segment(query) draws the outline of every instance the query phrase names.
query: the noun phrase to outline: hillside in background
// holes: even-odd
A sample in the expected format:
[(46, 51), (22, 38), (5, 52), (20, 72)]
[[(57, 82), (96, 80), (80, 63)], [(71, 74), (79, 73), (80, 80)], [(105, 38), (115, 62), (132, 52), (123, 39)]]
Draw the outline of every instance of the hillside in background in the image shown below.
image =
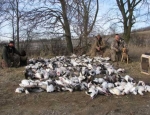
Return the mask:
[(131, 32), (134, 33), (134, 32), (141, 33), (149, 33), (150, 31), (150, 26), (146, 27), (140, 28), (139, 29), (135, 29)]

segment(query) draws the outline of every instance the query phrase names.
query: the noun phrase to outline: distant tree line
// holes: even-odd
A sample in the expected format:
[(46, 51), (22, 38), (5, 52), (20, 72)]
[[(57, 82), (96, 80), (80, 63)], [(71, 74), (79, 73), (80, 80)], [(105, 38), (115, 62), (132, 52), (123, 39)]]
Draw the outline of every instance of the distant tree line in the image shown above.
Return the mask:
[[(68, 53), (73, 53), (73, 49), (72, 38), (73, 34), (76, 34), (80, 40), (79, 45), (81, 47), (85, 47), (85, 51), (88, 46), (87, 38), (95, 34), (94, 30), (96, 26), (98, 13), (101, 13), (101, 8), (98, 6), (105, 1), (99, 0), (0, 0), (0, 23), (1, 25), (7, 22), (7, 23), (11, 29), (11, 34), (12, 40), (14, 40), (16, 44), (18, 49), (20, 49), (20, 40), (25, 39), (28, 43), (34, 38), (39, 38), (44, 37), (42, 38), (60, 37), (60, 36), (65, 38), (67, 45), (66, 45)], [(148, 18), (144, 21), (149, 20), (149, 16), (150, 12), (149, 13), (150, 0), (114, 0), (115, 8), (112, 9), (110, 6), (110, 11), (106, 14), (107, 18), (103, 15), (104, 20), (108, 23), (109, 21), (116, 20), (113, 24), (114, 25), (120, 22), (123, 29), (123, 36), (127, 44), (130, 40), (131, 36), (131, 31), (133, 26), (137, 21), (139, 17), (145, 16)], [(116, 32), (115, 29), (118, 26), (111, 26), (112, 32)], [(142, 7), (147, 8), (146, 12), (141, 11)], [(114, 14), (116, 11), (116, 16), (109, 15), (109, 13)], [(140, 10), (143, 14), (138, 13)], [(104, 2), (108, 2), (107, 0)]]

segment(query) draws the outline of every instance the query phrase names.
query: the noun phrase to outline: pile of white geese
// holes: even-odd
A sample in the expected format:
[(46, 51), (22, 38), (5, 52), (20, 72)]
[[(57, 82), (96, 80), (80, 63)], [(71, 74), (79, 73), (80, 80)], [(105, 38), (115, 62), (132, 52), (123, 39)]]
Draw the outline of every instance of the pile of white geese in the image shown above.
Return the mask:
[(79, 91), (86, 91), (84, 92), (92, 98), (92, 99), (98, 95), (121, 95), (132, 94), (137, 95), (137, 94), (141, 95), (145, 92), (150, 92), (150, 86), (145, 84), (143, 81), (140, 81), (136, 82), (133, 78), (128, 75), (122, 76), (124, 75), (120, 75), (125, 71), (121, 68), (115, 69), (115, 67), (111, 64), (109, 62), (110, 59), (107, 56), (106, 58), (98, 57), (91, 58), (88, 56), (84, 55), (80, 56), (77, 56), (74, 54), (70, 56), (57, 56), (49, 59), (43, 58), (33, 59), (29, 59), (29, 63), (25, 68), (24, 74), (26, 78), (22, 80), (18, 88), (16, 88), (15, 92), (18, 93), (24, 93), (28, 94), (32, 92), (41, 92), (45, 91), (49, 93), (53, 92), (70, 91), (68, 92)]

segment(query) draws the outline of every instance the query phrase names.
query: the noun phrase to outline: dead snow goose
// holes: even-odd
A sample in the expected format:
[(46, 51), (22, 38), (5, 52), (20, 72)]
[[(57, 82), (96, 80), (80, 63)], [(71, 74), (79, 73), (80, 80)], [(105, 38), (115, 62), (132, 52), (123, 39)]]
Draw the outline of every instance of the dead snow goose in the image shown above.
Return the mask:
[(128, 75), (125, 75), (124, 78), (126, 81), (127, 82), (133, 82), (135, 80), (133, 78)]
[(71, 88), (66, 87), (62, 87), (63, 92), (64, 91), (68, 91), (73, 92), (73, 89)]
[(35, 78), (40, 79), (44, 78), (43, 77), (43, 74), (41, 72), (37, 72), (36, 74), (35, 72)]
[(76, 59), (71, 59), (71, 63), (75, 68), (78, 64), (79, 65), (75, 60)]
[(104, 95), (107, 94), (106, 90), (105, 90), (99, 86), (96, 86), (97, 90), (98, 90), (98, 94)]
[(99, 74), (101, 73), (101, 67), (97, 66), (99, 67), (96, 67), (95, 71), (97, 76)]
[(111, 83), (106, 84), (108, 85), (108, 89), (113, 88), (115, 86), (113, 85), (115, 84)]
[(104, 82), (105, 80), (102, 78), (98, 78), (98, 83), (100, 84)]
[(21, 93), (25, 92), (25, 88), (23, 87), (18, 87), (20, 88), (16, 88), (15, 92), (17, 93)]
[(81, 86), (81, 90), (87, 90), (88, 88), (88, 84), (85, 82), (83, 82), (79, 85)]
[(54, 92), (55, 90), (55, 88), (53, 84), (48, 84), (46, 90), (49, 94), (49, 92)]
[(146, 92), (150, 92), (150, 86), (149, 85), (145, 85), (145, 90)]
[(120, 68), (116, 70), (117, 73), (121, 73), (125, 72), (125, 69)]
[(118, 88), (114, 87), (115, 88), (110, 88), (109, 91), (111, 94), (118, 95), (124, 95), (124, 92), (120, 91)]
[(31, 94), (30, 93), (28, 90), (29, 89), (25, 89), (25, 93), (27, 94)]
[(85, 92), (88, 96), (89, 94), (92, 100), (98, 93), (98, 89), (93, 85), (91, 86), (90, 86), (89, 90)]
[(135, 85), (135, 83), (131, 82), (127, 82), (127, 83), (124, 87), (123, 93), (124, 92), (125, 94), (129, 94), (131, 90)]
[(97, 84), (99, 83), (99, 79), (98, 78), (94, 78), (93, 82)]
[(136, 95), (138, 94), (138, 89), (135, 85), (134, 87), (130, 89), (130, 93)]
[(24, 75), (25, 75), (25, 79), (31, 78), (29, 79), (34, 79), (34, 73), (31, 68), (27, 69), (26, 68)]
[(76, 54), (73, 54), (69, 57), (74, 58), (78, 57), (77, 56)]
[(19, 85), (22, 87), (26, 87), (34, 85), (38, 85), (37, 84), (33, 84), (33, 81), (31, 80), (23, 79)]
[(38, 87), (43, 89), (46, 90), (47, 88), (48, 82), (46, 81), (42, 81), (38, 83)]
[(115, 73), (116, 70), (113, 68), (112, 67), (110, 68), (106, 67), (108, 68), (106, 68), (108, 72), (108, 75), (113, 75), (111, 74)]
[(137, 85), (137, 88), (138, 94), (143, 95), (143, 91), (144, 93), (146, 91), (145, 87), (145, 83), (143, 81), (139, 81)]
[(108, 86), (108, 82), (107, 81), (103, 81), (105, 82), (102, 82), (101, 87), (105, 90), (107, 90)]
[(91, 70), (92, 69), (93, 69), (92, 63), (91, 65), (90, 62), (87, 66), (87, 68)]
[(81, 71), (80, 74), (78, 78), (79, 79), (79, 83), (80, 83), (87, 78), (83, 75), (82, 75)]

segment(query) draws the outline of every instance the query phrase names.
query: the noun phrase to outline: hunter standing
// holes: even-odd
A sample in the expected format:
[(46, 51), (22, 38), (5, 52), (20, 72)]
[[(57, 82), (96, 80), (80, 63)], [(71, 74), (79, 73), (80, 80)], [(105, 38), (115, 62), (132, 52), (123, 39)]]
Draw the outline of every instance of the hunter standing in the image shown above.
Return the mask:
[(113, 62), (118, 61), (119, 61), (121, 57), (121, 53), (122, 43), (120, 41), (120, 37), (117, 33), (115, 36), (115, 38), (111, 44), (111, 53), (110, 51), (111, 55), (111, 59)]

